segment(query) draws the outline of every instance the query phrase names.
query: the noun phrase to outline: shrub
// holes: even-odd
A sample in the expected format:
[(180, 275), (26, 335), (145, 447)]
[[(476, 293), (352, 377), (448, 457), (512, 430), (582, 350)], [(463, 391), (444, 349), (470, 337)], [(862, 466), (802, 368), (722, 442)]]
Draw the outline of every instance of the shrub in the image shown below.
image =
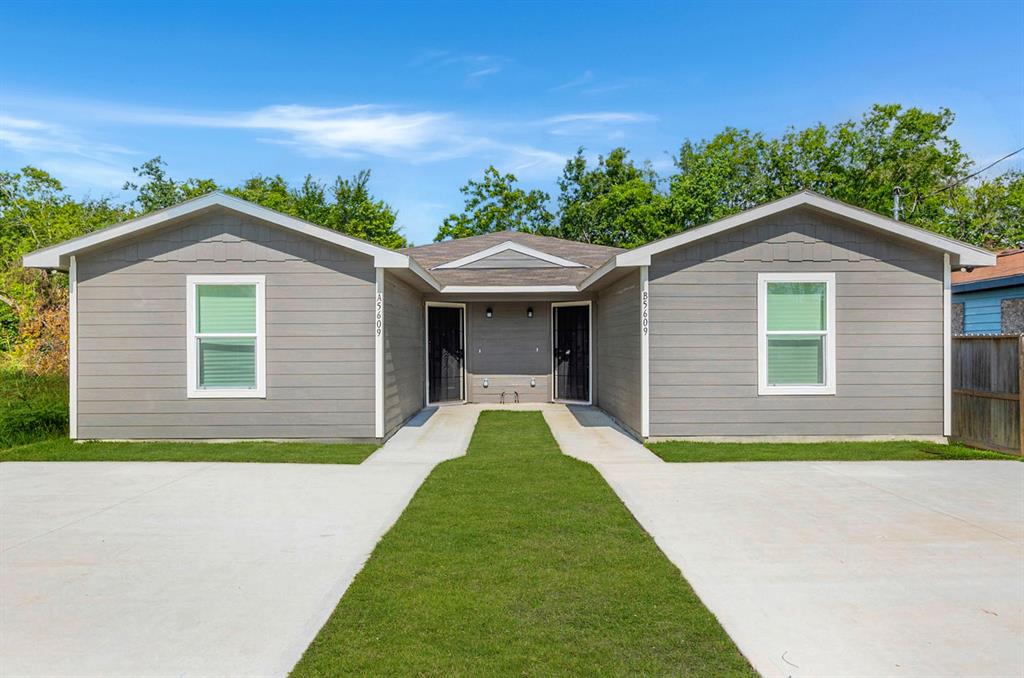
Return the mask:
[(66, 435), (68, 430), (68, 389), (65, 375), (37, 374), (9, 368), (0, 369), (0, 448)]

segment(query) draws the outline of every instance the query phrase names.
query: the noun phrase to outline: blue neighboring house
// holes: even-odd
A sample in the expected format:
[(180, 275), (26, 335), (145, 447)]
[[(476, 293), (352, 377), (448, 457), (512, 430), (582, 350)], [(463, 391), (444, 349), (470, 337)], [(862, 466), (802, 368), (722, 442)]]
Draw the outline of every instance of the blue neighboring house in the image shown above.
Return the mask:
[(1018, 249), (998, 253), (996, 266), (956, 272), (952, 276), (952, 317), (954, 334), (1024, 334), (1024, 250)]

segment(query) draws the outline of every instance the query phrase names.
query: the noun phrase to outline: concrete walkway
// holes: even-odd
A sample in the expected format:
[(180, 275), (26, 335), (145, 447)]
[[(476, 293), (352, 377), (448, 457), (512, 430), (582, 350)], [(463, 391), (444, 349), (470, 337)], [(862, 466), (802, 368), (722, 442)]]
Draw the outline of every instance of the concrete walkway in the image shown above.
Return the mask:
[(0, 676), (283, 676), (289, 672), (328, 617), (382, 535), (390, 528), (436, 463), (464, 454), (478, 413), (462, 407), (425, 411), (362, 465), (327, 465), (147, 462), (0, 463)]
[(1024, 464), (1015, 461), (845, 462), (667, 464), (617, 429), (603, 413), (587, 408), (545, 410), (545, 416), (564, 453), (594, 464), (638, 520), (680, 570), (757, 670), (766, 676), (1024, 676)]

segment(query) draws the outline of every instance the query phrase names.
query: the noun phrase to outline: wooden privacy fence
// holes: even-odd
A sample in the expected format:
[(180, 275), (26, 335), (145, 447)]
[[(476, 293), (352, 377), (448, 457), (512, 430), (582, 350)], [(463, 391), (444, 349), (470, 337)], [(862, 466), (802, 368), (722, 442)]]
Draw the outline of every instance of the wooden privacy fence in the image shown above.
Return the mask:
[(970, 445), (1020, 455), (1024, 449), (1024, 403), (1021, 398), (1024, 394), (1024, 364), (1021, 360), (1024, 336), (1013, 335), (955, 336), (952, 343), (952, 437)]

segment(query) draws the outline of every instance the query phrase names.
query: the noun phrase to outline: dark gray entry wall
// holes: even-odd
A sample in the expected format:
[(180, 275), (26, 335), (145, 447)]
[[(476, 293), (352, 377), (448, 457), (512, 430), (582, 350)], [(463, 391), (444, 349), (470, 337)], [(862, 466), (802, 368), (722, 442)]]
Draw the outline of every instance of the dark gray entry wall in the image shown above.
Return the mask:
[[(755, 223), (719, 237), (654, 256), (650, 269), (651, 304), (650, 379), (651, 435), (657, 437), (752, 436), (942, 436), (943, 424), (943, 256), (809, 210), (799, 210)], [(836, 272), (837, 366), (836, 396), (757, 396), (757, 274), (761, 272)]]
[[(466, 309), (467, 343), (468, 400), (472, 402), (498, 403), (504, 390), (508, 403), (514, 392), (518, 392), (520, 402), (548, 402), (551, 397), (551, 328), (550, 301), (514, 301), (510, 302), (469, 302)], [(486, 308), (492, 308), (492, 318), (486, 318)], [(527, 317), (528, 308), (533, 308), (533, 318)], [(486, 378), (488, 386), (483, 386)]]
[[(282, 438), (370, 440), (374, 438), (374, 270), (371, 258), (254, 220), (218, 210), (138, 239), (78, 258), (78, 432), (80, 438), (123, 439), (223, 439)], [(230, 274), (265, 274), (266, 280), (267, 398), (186, 398), (186, 274)]]

